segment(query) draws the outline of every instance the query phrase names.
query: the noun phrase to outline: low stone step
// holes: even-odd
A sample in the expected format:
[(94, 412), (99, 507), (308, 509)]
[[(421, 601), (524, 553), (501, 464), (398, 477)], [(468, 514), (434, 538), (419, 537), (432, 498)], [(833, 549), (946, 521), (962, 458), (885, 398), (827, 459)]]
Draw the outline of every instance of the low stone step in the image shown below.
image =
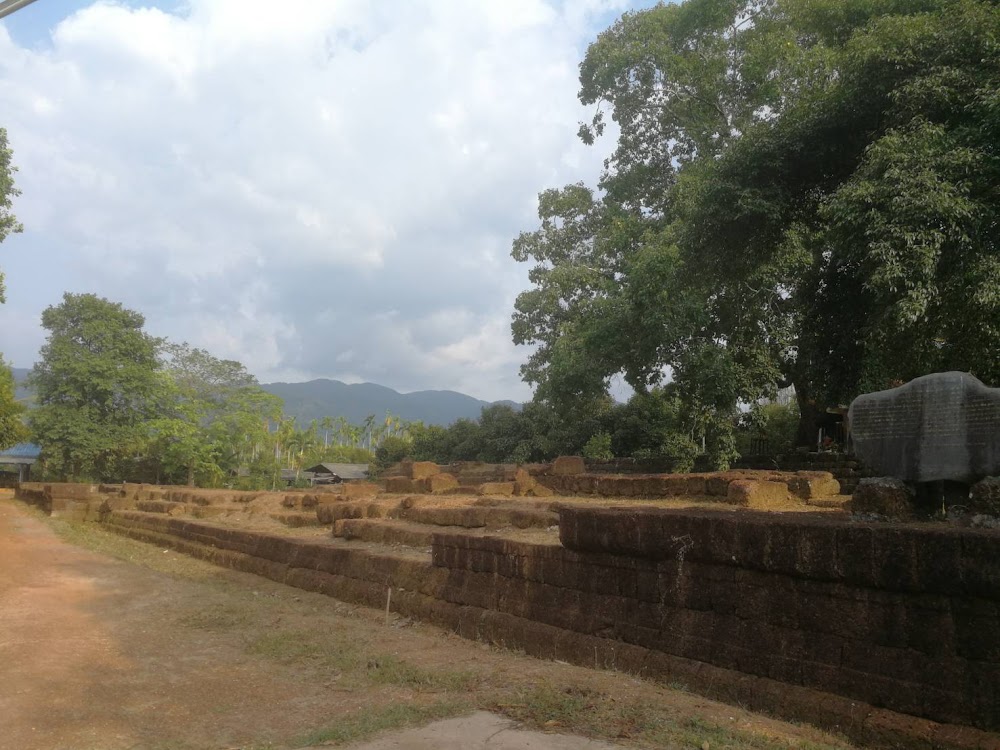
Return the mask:
[(433, 566), (429, 551), (352, 541), (329, 537), (307, 539), (270, 532), (234, 528), (137, 511), (112, 511), (105, 523), (109, 530), (140, 540), (168, 546), (221, 565), (268, 577), (290, 585), (377, 607), (385, 605), (387, 584), (434, 597), (448, 583), (448, 570)]
[(162, 500), (141, 500), (136, 502), (135, 506), (138, 511), (171, 515), (179, 515), (185, 513), (186, 507), (185, 503)]
[(559, 515), (553, 511), (516, 507), (496, 507), (469, 506), (440, 508), (428, 507), (417, 507), (406, 510), (400, 514), (403, 519), (417, 523), (440, 526), (458, 526), (468, 528), (490, 528), (497, 529), (506, 527), (525, 528), (547, 528), (558, 524)]
[(434, 534), (439, 532), (435, 527), (402, 521), (361, 519), (343, 519), (335, 522), (332, 535), (348, 540), (358, 540), (377, 544), (396, 545), (418, 548), (429, 548), (432, 544)]
[(269, 514), (271, 519), (291, 528), (297, 528), (311, 526), (319, 526), (320, 522), (315, 512), (293, 511)]
[(331, 524), (341, 519), (366, 518), (384, 518), (396, 512), (400, 505), (398, 500), (386, 501), (334, 502), (318, 505), (315, 510), (315, 516), (320, 525)]
[(521, 497), (515, 498), (493, 497), (477, 497), (472, 502), (473, 506), (528, 510), (539, 510), (556, 512), (559, 505), (565, 503), (565, 498), (539, 498)]
[(838, 509), (843, 509), (850, 502), (851, 496), (842, 494), (836, 496), (810, 499), (806, 501), (806, 505), (819, 508)]

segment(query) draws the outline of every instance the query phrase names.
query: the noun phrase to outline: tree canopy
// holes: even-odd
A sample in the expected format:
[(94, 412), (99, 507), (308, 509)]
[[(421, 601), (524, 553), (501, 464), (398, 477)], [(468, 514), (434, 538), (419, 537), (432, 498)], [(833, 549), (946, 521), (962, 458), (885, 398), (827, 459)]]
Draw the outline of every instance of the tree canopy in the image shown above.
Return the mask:
[(143, 315), (95, 295), (65, 293), (61, 304), (47, 308), (42, 315), (42, 324), (49, 334), (29, 378), (36, 395), (37, 406), (28, 414), (31, 429), (53, 459), (61, 464), (64, 477), (74, 478), (83, 474), (107, 478), (119, 476), (121, 463), (139, 450), (145, 438), (148, 420), (152, 418), (159, 383), (157, 355), (158, 341), (143, 331)]
[(282, 407), (280, 398), (264, 392), (253, 375), (240, 362), (218, 359), (206, 351), (183, 344), (164, 343), (160, 351), (164, 367), (157, 417), (150, 424), (151, 455), (158, 463), (157, 472), (163, 479), (190, 484), (215, 484), (230, 472), (248, 465), (257, 457), (269, 431), (270, 422), (280, 419)]
[[(17, 170), (12, 161), (12, 153), (7, 140), (7, 133), (4, 128), (0, 128), (0, 244), (11, 233), (21, 232), (23, 228), (12, 212), (13, 198), (20, 194), (14, 183), (14, 174)], [(0, 269), (0, 303), (5, 302), (5, 286), (3, 273)]]
[[(25, 437), (26, 433), (22, 420), (23, 405), (16, 402), (14, 380), (10, 368), (0, 354), (0, 450), (10, 447)], [(12, 163), (12, 153), (8, 145), (6, 130), (0, 127), (0, 244), (11, 233), (19, 232), (23, 230), (12, 211), (13, 200), (19, 193), (14, 184), (13, 178), (16, 168)], [(5, 277), (0, 269), (0, 303), (5, 302)]]
[(24, 406), (16, 400), (15, 393), (16, 388), (14, 379), (11, 369), (0, 355), (0, 451), (8, 448), (27, 438), (28, 434), (22, 418)]
[(691, 436), (704, 437), (722, 465), (734, 454), (729, 430), (737, 403), (752, 403), (783, 385), (795, 384), (806, 433), (810, 415), (823, 406), (847, 402), (859, 393), (939, 369), (964, 369), (989, 382), (1000, 382), (1000, 350), (993, 345), (1000, 327), (1000, 249), (997, 229), (1000, 103), (1000, 6), (985, 0), (691, 0), (625, 15), (591, 45), (580, 68), (580, 99), (597, 111), (579, 133), (589, 143), (603, 134), (609, 114), (620, 134), (598, 186), (572, 185), (540, 194), (540, 228), (520, 235), (511, 252), (517, 260), (535, 262), (529, 273), (533, 286), (517, 299), (512, 327), (515, 343), (537, 346), (521, 372), (541, 399), (565, 402), (594, 397), (619, 372), (641, 394), (673, 375)]

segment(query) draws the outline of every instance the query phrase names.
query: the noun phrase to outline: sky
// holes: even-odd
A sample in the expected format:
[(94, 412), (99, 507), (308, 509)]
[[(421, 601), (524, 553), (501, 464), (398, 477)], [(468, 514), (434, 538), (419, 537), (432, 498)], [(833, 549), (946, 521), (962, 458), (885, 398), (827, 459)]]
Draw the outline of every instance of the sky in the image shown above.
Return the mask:
[(31, 367), (45, 338), (39, 315), (67, 292), (97, 294), (145, 314), (147, 331), (243, 362), (262, 382), (328, 378), (379, 383), (399, 390), (454, 389), (487, 400), (531, 398), (517, 371), (530, 352), (511, 343), (510, 317), (516, 295), (528, 287), (527, 266), (510, 259), (510, 245), (519, 232), (537, 228), (537, 193), (580, 180), (593, 185), (614, 143), (614, 132), (589, 148), (575, 136), (580, 122), (593, 116), (577, 99), (579, 63), (589, 43), (624, 11), (653, 5), (650, 0), (409, 0), (405, 3), (358, 0), (203, 0), (122, 3), (39, 0), (0, 22), (0, 127), (6, 127), (21, 192), (13, 208), (26, 230), (0, 244), (0, 267), (7, 276), (7, 304), (0, 306), (0, 351), (14, 366)]

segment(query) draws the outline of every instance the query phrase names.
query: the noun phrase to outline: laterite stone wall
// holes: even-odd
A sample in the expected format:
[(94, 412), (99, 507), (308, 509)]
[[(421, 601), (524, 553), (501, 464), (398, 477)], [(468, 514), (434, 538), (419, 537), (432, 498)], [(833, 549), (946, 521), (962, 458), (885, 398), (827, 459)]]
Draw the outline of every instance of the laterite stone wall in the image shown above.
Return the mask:
[[(626, 642), (723, 667), (830, 692), (935, 721), (970, 725), (992, 730), (1000, 729), (1000, 536), (993, 532), (926, 524), (909, 526), (853, 523), (816, 517), (754, 513), (724, 514), (688, 511), (565, 508), (560, 510), (560, 537), (566, 551), (558, 562), (525, 568), (523, 578), (548, 589), (565, 587), (581, 615), (580, 626)], [(458, 556), (450, 565), (482, 565), (482, 558)], [(547, 618), (547, 605), (531, 615)], [(534, 592), (525, 592), (528, 602), (539, 598)]]
[(855, 738), (885, 746), (1000, 749), (1000, 565), (1000, 533), (938, 524), (868, 524), (820, 514), (641, 509), (602, 509), (573, 506), (559, 508), (560, 544), (538, 544), (448, 530), (433, 534), (432, 557), (346, 545), (337, 540), (293, 538), (132, 510), (112, 510), (104, 521), (116, 531), (292, 585), (371, 606), (384, 607), (390, 586), (392, 610), (475, 638), (582, 665), (623, 670), (684, 684), (711, 696), (837, 728)]

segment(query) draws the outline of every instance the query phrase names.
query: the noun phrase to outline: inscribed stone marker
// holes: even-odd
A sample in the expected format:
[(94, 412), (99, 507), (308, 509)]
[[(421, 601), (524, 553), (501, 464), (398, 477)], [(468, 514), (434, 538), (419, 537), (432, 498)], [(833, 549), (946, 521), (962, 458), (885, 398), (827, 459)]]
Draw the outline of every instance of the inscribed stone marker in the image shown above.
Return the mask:
[(960, 372), (945, 372), (920, 377), (900, 387), (859, 396), (851, 405), (849, 417), (855, 449), (860, 458), (879, 473), (908, 481), (925, 482), (947, 480), (971, 483), (983, 477), (1000, 474), (1000, 389), (988, 388), (972, 375)]

